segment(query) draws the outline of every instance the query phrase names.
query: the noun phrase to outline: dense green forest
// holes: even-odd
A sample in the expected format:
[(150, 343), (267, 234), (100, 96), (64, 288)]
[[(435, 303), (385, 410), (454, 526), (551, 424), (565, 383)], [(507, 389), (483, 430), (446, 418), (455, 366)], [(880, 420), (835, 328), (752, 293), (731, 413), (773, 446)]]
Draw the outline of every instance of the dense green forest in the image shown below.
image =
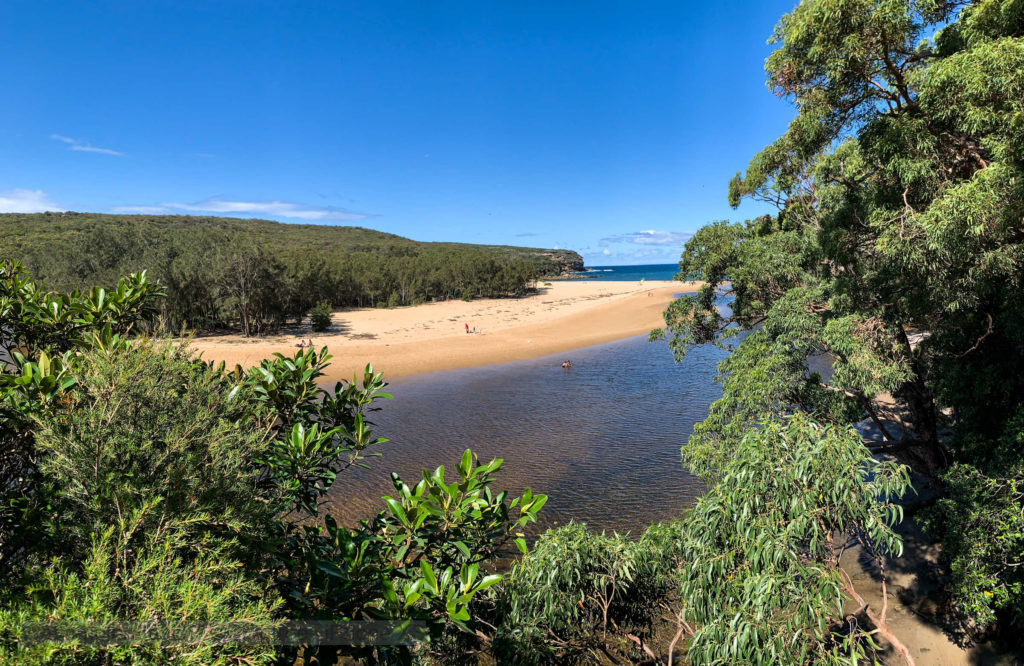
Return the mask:
[[(47, 290), (15, 262), (0, 266), (0, 661), (14, 663), (334, 663), (339, 655), (370, 663), (565, 663), (818, 664), (929, 663), (926, 646), (909, 646), (890, 624), (887, 573), (901, 564), (900, 523), (918, 520), (942, 547), (950, 616), (966, 642), (1019, 635), (1024, 622), (1024, 42), (1024, 4), (1017, 0), (803, 0), (777, 27), (767, 69), (770, 88), (796, 105), (791, 127), (728, 184), (729, 201), (769, 200), (777, 212), (744, 222), (707, 224), (685, 245), (679, 277), (703, 279), (709, 286), (670, 305), (662, 335), (679, 358), (698, 345), (718, 344), (731, 352), (719, 367), (723, 393), (682, 448), (683, 464), (706, 482), (707, 493), (679, 519), (636, 535), (598, 534), (575, 522), (547, 530), (528, 546), (523, 531), (543, 510), (545, 495), (499, 493), (501, 464), (466, 453), (453, 469), (425, 470), (417, 480), (397, 478), (377, 517), (354, 526), (340, 526), (320, 505), (327, 491), (345, 496), (345, 471), (385, 449), (370, 420), (387, 396), (384, 378), (371, 370), (326, 392), (316, 384), (330, 358), (326, 349), (274, 357), (247, 371), (205, 364), (183, 347), (135, 336), (166, 314), (167, 288), (143, 272), (76, 294)], [(852, 548), (871, 574), (855, 585), (842, 557)], [(329, 641), (309, 627), (360, 630), (356, 639)], [(869, 442), (855, 426), (867, 422), (878, 435)], [(878, 586), (881, 604), (865, 600), (868, 585)], [(832, 359), (828, 373), (815, 369), (820, 358)], [(902, 503), (917, 496), (912, 516)]]
[(159, 323), (169, 330), (238, 328), (247, 335), (259, 335), (275, 331), (288, 321), (300, 321), (316, 303), (325, 302), (334, 307), (405, 306), (441, 298), (501, 297), (526, 293), (538, 277), (582, 269), (582, 259), (573, 251), (445, 243), (425, 243), (363, 228), (279, 223), (265, 220), (180, 216), (107, 215), (74, 213), (0, 214), (0, 258), (18, 259), (38, 278), (57, 289), (68, 290), (115, 282), (121, 276), (144, 269), (161, 284), (167, 296), (161, 301)]

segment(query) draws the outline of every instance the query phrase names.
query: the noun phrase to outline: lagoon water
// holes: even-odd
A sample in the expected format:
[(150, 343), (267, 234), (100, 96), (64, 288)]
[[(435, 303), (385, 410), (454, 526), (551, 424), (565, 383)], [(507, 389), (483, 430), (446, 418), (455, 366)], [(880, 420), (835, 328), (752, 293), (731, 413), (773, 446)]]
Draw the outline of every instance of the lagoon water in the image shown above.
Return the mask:
[[(576, 519), (598, 529), (638, 532), (652, 522), (673, 518), (695, 502), (703, 490), (701, 483), (681, 466), (679, 451), (695, 424), (705, 418), (709, 406), (721, 393), (714, 380), (716, 364), (725, 354), (712, 346), (693, 350), (682, 364), (675, 364), (665, 341), (652, 343), (640, 336), (555, 356), (479, 368), (449, 371), (401, 380), (390, 387), (395, 399), (380, 402), (383, 410), (372, 415), (378, 434), (392, 440), (376, 448), (383, 456), (369, 459), (370, 469), (350, 469), (340, 477), (331, 498), (330, 510), (348, 525), (382, 510), (381, 496), (391, 493), (390, 471), (395, 471), (412, 486), (422, 469), (444, 464), (450, 479), (464, 449), (471, 448), (484, 461), (500, 456), (505, 462), (496, 486), (518, 494), (525, 486), (550, 496), (542, 515), (542, 528)], [(569, 357), (574, 367), (564, 371), (559, 363)]]

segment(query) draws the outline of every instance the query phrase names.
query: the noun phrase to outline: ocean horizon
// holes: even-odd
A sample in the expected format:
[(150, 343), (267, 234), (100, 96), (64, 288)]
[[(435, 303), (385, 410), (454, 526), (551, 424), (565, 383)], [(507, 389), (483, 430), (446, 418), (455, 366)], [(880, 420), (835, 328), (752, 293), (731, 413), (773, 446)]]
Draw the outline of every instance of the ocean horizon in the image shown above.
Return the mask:
[(638, 281), (642, 279), (649, 280), (673, 280), (678, 270), (678, 263), (671, 263), (667, 264), (651, 264), (608, 266), (591, 266), (580, 272), (572, 273), (577, 276), (586, 276), (586, 278), (604, 281)]

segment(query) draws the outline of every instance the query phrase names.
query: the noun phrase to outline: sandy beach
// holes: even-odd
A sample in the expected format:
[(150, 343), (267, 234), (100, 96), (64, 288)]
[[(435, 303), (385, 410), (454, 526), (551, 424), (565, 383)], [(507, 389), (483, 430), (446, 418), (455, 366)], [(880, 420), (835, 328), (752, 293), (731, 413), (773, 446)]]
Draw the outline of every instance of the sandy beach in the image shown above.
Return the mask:
[[(436, 303), (392, 309), (348, 309), (335, 312), (331, 331), (317, 334), (304, 327), (274, 337), (245, 338), (236, 334), (195, 338), (191, 345), (204, 359), (251, 366), (276, 352), (292, 356), (300, 339), (312, 339), (316, 347), (327, 346), (334, 357), (326, 378), (331, 381), (350, 377), (368, 362), (391, 378), (540, 357), (641, 334), (663, 325), (662, 312), (675, 293), (695, 290), (700, 284), (668, 281), (626, 282), (580, 280), (551, 283), (529, 297)], [(466, 324), (477, 333), (466, 334)]]

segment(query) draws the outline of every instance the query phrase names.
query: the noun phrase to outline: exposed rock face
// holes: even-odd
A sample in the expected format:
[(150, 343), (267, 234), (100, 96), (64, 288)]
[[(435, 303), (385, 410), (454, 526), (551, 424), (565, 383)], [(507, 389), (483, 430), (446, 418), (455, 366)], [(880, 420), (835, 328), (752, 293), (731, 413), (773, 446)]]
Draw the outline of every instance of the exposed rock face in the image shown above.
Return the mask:
[(584, 269), (584, 263), (582, 258), (577, 252), (569, 250), (548, 250), (541, 253), (542, 256), (559, 265), (559, 273), (564, 274), (581, 271)]

